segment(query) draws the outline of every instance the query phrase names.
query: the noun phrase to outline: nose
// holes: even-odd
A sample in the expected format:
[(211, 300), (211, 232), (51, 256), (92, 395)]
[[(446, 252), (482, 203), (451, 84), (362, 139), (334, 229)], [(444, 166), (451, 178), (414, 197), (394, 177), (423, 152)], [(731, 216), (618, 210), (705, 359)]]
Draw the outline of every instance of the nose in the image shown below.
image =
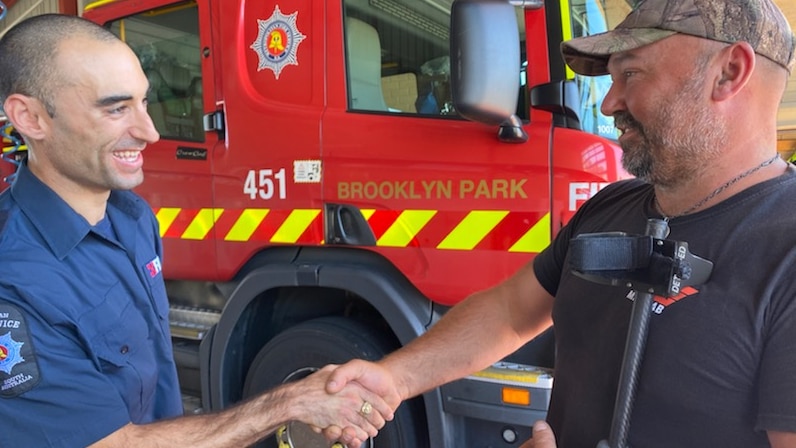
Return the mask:
[(134, 126), (132, 127), (131, 132), (132, 137), (136, 138), (149, 144), (157, 142), (159, 140), (160, 136), (150, 116), (147, 111), (146, 106), (141, 106), (137, 111), (136, 122)]
[(612, 82), (610, 87), (603, 100), (600, 108), (603, 115), (608, 116), (613, 116), (616, 112), (623, 111), (625, 108), (624, 103), (621, 97), (621, 88), (616, 82)]

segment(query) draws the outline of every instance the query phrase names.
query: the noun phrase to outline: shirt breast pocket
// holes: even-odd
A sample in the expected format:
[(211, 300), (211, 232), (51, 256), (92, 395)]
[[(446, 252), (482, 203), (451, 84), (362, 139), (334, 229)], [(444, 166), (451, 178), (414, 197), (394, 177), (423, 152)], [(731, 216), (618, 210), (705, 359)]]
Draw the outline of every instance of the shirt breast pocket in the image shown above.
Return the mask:
[(149, 334), (148, 324), (121, 283), (117, 283), (107, 291), (103, 301), (95, 308), (80, 319), (80, 328), (89, 343), (99, 369), (115, 387), (126, 402), (132, 422), (136, 423), (144, 416), (156, 388), (157, 376), (157, 366)]
[(164, 322), (168, 322), (170, 308), (168, 300), (167, 293), (163, 279), (161, 275), (159, 275), (153, 278), (149, 278), (149, 289), (154, 301), (158, 317)]

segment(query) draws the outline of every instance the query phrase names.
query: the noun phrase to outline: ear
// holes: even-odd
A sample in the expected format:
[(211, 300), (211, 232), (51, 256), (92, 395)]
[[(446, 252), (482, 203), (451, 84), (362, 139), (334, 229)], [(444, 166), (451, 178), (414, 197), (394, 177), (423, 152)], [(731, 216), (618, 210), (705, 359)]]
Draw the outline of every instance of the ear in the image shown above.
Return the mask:
[(20, 94), (13, 94), (8, 96), (3, 106), (4, 111), (8, 119), (13, 125), (16, 131), (30, 139), (35, 140), (40, 140), (48, 134), (50, 129), (50, 118), (41, 102), (35, 98)]
[(748, 82), (754, 72), (756, 55), (752, 47), (747, 42), (738, 42), (728, 46), (719, 53), (718, 60), (721, 64), (721, 73), (714, 86), (712, 98), (716, 101), (722, 101), (730, 98), (737, 94)]

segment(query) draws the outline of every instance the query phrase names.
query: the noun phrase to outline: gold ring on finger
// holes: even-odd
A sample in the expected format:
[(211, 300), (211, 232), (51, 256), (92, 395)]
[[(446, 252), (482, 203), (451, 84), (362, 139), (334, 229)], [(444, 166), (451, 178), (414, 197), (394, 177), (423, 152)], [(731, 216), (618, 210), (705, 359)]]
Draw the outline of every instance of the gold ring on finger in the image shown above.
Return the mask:
[(365, 401), (364, 401), (360, 409), (360, 413), (365, 416), (369, 415), (372, 411), (372, 406), (369, 402)]

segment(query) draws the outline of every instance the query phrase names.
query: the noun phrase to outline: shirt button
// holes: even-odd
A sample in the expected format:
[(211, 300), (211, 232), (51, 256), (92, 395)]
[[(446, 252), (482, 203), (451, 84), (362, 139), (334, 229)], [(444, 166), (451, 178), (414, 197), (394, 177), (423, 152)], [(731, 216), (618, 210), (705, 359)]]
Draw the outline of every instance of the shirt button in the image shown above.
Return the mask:
[(126, 354), (128, 353), (129, 349), (128, 345), (123, 345), (120, 349), (120, 353), (122, 354)]

